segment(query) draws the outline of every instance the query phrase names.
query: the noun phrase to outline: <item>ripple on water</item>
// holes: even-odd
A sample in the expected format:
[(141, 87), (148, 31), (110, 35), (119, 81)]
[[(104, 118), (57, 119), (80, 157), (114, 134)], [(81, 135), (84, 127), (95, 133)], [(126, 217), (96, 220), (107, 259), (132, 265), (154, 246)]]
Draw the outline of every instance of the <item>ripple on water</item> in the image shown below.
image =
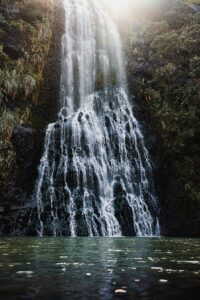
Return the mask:
[(169, 281), (165, 279), (159, 279), (159, 282), (163, 283), (167, 283)]
[(128, 292), (124, 289), (116, 289), (115, 292), (117, 294), (124, 294)]
[(163, 268), (161, 267), (151, 267), (152, 271), (153, 270), (163, 271)]
[(16, 274), (23, 275), (31, 275), (35, 273), (32, 271), (26, 271), (20, 270), (22, 271), (17, 271)]
[[(180, 241), (181, 246), (174, 249), (174, 242), (172, 246), (173, 257), (165, 253), (170, 249), (169, 242), (164, 249), (161, 240), (161, 247), (163, 250), (161, 254), (155, 255), (153, 247), (155, 242), (153, 240), (151, 250), (146, 251), (145, 244), (131, 251), (127, 257), (124, 252), (118, 253), (107, 253), (107, 248), (101, 247), (87, 256), (90, 249), (90, 245), (88, 239), (80, 240), (77, 247), (76, 252), (69, 247), (72, 243), (74, 247), (74, 241), (67, 238), (64, 242), (67, 248), (62, 247), (54, 241), (51, 249), (45, 249), (42, 244), (41, 251), (34, 251), (30, 254), (30, 249), (25, 244), (22, 252), (24, 257), (20, 257), (9, 252), (10, 257), (2, 256), (1, 262), (0, 283), (1, 286), (0, 295), (5, 288), (9, 294), (11, 283), (13, 287), (16, 282), (27, 286), (26, 290), (22, 289), (19, 299), (23, 299), (24, 294), (35, 288), (40, 292), (41, 282), (41, 273), (43, 277), (42, 280), (49, 288), (45, 293), (53, 293), (58, 291), (57, 281), (60, 285), (60, 293), (65, 290), (69, 295), (69, 300), (80, 299), (83, 295), (83, 291), (89, 295), (94, 291), (96, 296), (95, 300), (106, 299), (138, 299), (147, 300), (151, 292), (156, 294), (154, 300), (163, 299), (170, 299), (169, 294), (172, 292), (184, 297), (179, 299), (198, 299), (191, 296), (196, 290), (199, 294), (200, 262), (200, 253), (191, 245), (191, 253), (187, 254), (183, 254), (182, 249), (182, 242)], [(125, 245), (129, 244), (132, 250), (132, 240), (126, 239)], [(17, 242), (16, 240), (11, 243), (10, 248), (16, 247)], [(98, 292), (103, 290), (105, 297), (98, 296)], [(12, 293), (18, 294), (18, 287), (14, 287)], [(119, 245), (114, 244), (113, 247), (119, 249)], [(141, 297), (137, 298), (137, 293), (140, 293)], [(177, 300), (178, 298), (171, 297), (172, 300)], [(85, 246), (85, 253), (81, 250)], [(46, 248), (46, 240), (43, 240)], [(2, 252), (0, 248), (1, 252), (5, 253), (5, 248)], [(121, 248), (125, 247), (122, 243)], [(146, 263), (141, 264), (142, 260)], [(129, 262), (126, 258), (130, 258)]]
[(188, 261), (182, 260), (178, 260), (177, 263), (190, 264), (199, 264), (200, 262), (198, 261)]

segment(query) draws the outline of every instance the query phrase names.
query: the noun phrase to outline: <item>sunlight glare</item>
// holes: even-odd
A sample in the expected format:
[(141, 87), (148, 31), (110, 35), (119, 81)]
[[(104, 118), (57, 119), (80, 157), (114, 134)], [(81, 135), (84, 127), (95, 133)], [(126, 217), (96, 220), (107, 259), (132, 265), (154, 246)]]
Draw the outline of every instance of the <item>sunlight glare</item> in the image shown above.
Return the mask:
[(130, 5), (131, 1), (131, 0), (108, 0), (108, 4), (109, 4), (111, 8), (113, 13), (118, 14), (122, 14), (127, 8)]
[(153, 7), (158, 1), (159, 0), (99, 0), (107, 6), (111, 13), (112, 14), (116, 16), (128, 16), (129, 12), (134, 10), (138, 8), (144, 9), (149, 7)]

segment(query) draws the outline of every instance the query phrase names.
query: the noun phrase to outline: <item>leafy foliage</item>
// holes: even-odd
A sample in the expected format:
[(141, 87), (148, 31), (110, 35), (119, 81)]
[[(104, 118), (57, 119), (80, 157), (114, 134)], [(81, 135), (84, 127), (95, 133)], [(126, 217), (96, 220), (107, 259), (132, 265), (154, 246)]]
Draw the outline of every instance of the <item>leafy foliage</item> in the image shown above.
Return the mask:
[[(146, 21), (140, 24), (139, 29), (133, 24), (135, 38), (132, 40), (132, 31), (130, 34), (131, 38), (127, 41), (127, 50), (129, 73), (132, 90), (140, 103), (143, 103), (144, 111), (143, 117), (150, 123), (155, 130), (159, 139), (159, 146), (157, 150), (162, 160), (161, 175), (165, 184), (171, 193), (167, 204), (173, 212), (172, 223), (167, 225), (172, 227), (185, 222), (190, 222), (196, 216), (200, 216), (200, 188), (199, 184), (200, 180), (200, 157), (199, 153), (200, 141), (200, 57), (199, 39), (200, 33), (200, 13), (194, 10), (190, 5), (195, 3), (200, 5), (200, 1), (169, 1), (167, 9), (163, 10), (159, 17), (158, 16), (153, 20), (146, 19)], [(177, 225), (173, 224), (177, 221)]]
[[(0, 46), (0, 134), (0, 183), (2, 192), (11, 174), (16, 169), (15, 156), (11, 141), (13, 127), (16, 123), (21, 124), (26, 124), (30, 119), (32, 106), (37, 105), (37, 103), (44, 65), (45, 60), (48, 52), (51, 39), (52, 27), (51, 29), (52, 16), (54, 8), (54, 0), (15, 0), (2, 0), (0, 6), (4, 9), (0, 10), (3, 12), (0, 16), (0, 24), (2, 28), (0, 32), (1, 43)], [(13, 50), (15, 56), (13, 58)]]

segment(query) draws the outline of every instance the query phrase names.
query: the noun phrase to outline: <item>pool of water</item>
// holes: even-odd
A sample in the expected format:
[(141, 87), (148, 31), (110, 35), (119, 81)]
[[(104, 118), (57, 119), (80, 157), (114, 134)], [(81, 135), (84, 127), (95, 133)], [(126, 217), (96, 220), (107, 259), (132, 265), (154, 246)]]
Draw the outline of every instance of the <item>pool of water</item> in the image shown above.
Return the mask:
[(196, 239), (139, 238), (0, 238), (0, 300), (41, 299), (55, 300), (76, 299), (143, 299), (186, 300), (199, 299), (200, 291), (200, 240)]

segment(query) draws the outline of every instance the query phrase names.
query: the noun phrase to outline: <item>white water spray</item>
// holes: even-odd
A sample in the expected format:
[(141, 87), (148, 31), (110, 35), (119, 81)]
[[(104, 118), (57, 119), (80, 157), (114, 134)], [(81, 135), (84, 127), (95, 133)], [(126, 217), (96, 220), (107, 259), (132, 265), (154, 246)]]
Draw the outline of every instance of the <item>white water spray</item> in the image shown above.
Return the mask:
[(61, 107), (58, 121), (48, 126), (45, 140), (44, 153), (39, 168), (39, 174), (33, 198), (37, 201), (37, 226), (39, 235), (94, 236), (116, 236), (127, 235), (148, 236), (159, 235), (159, 228), (157, 216), (157, 204), (152, 181), (152, 170), (148, 155), (138, 123), (133, 114), (126, 91), (126, 79), (120, 38), (115, 26), (109, 17), (103, 11), (96, 0), (64, 0), (65, 16), (65, 32), (62, 41)]

